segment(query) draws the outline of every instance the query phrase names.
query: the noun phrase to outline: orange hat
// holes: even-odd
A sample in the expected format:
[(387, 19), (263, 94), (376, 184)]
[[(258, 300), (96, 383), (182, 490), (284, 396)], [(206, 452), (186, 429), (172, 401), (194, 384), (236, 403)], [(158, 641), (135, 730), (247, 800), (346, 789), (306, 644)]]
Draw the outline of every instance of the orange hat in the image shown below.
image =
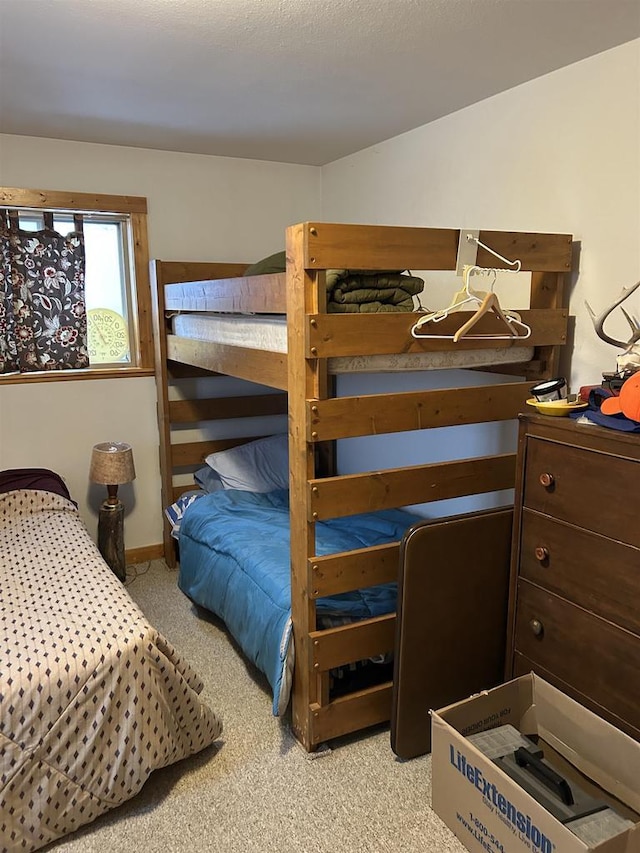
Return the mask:
[(619, 396), (605, 399), (602, 404), (600, 411), (605, 414), (610, 415), (622, 413), (629, 419), (640, 422), (640, 371), (637, 371), (623, 383), (620, 391)]

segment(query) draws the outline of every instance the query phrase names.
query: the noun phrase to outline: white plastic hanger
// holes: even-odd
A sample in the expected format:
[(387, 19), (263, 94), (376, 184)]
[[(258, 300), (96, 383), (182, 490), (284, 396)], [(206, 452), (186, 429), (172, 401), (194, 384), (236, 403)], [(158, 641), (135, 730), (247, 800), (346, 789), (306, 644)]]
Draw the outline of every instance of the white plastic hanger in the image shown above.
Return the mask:
[[(531, 335), (531, 327), (524, 323), (516, 312), (502, 309), (497, 296), (493, 291), (497, 271), (495, 269), (464, 265), (463, 270), (464, 289), (455, 293), (450, 304), (445, 308), (422, 316), (411, 329), (413, 338), (448, 339), (458, 342), (462, 337), (473, 340), (527, 338)], [(476, 312), (453, 334), (432, 334), (421, 331), (423, 327), (431, 323), (438, 323), (454, 312), (473, 305), (477, 306)], [(507, 334), (485, 334), (467, 335), (469, 331), (483, 315), (492, 310), (506, 326)], [(470, 280), (473, 274), (492, 275), (491, 289), (487, 292), (475, 290), (471, 287)], [(520, 270), (520, 261), (511, 262), (486, 247), (484, 247), (505, 262), (511, 264), (517, 264), (516, 272)], [(520, 334), (519, 329), (525, 334)]]
[(449, 305), (445, 308), (423, 315), (414, 326), (412, 330), (412, 334), (423, 326), (428, 323), (437, 323), (443, 320), (453, 312), (460, 310), (465, 306), (473, 304), (480, 304), (486, 295), (486, 292), (477, 291), (472, 288), (470, 284), (470, 278), (473, 273), (477, 271), (481, 271), (481, 268), (471, 265), (465, 265), (463, 268), (463, 279), (464, 285), (463, 289), (455, 292)]
[(482, 242), (474, 234), (467, 234), (467, 241), (472, 242), (483, 248), (495, 257), (506, 263), (510, 267), (514, 268), (508, 271), (514, 272), (521, 272), (521, 261), (519, 260), (511, 261), (498, 253)]

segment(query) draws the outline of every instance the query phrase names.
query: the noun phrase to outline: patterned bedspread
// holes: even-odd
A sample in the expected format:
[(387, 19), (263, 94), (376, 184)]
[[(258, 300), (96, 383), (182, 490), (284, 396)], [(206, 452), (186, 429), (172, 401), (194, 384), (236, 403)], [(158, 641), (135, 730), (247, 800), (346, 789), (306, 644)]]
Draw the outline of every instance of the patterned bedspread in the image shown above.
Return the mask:
[(209, 746), (220, 734), (223, 726), (217, 716), (197, 697), (203, 686), (196, 674), (149, 622), (102, 559), (71, 501), (47, 491), (18, 490), (0, 494), (0, 848), (4, 851), (32, 851), (77, 828), (135, 795), (153, 771)]

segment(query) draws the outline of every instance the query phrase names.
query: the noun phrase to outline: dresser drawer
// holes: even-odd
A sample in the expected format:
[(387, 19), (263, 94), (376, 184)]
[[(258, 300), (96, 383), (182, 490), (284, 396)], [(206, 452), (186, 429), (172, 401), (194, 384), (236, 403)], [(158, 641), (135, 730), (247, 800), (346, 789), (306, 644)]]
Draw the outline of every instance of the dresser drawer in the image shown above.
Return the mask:
[(640, 729), (640, 638), (593, 615), (557, 596), (540, 589), (524, 580), (519, 580), (515, 629), (515, 650), (554, 674), (558, 678), (631, 724)]
[(621, 543), (525, 509), (523, 513), (520, 549), (520, 576), (564, 597), (586, 609), (640, 635), (640, 549)]
[(528, 438), (526, 452), (523, 502), (526, 507), (635, 546), (640, 548), (640, 524), (637, 517), (640, 504), (640, 462), (565, 444), (558, 444), (538, 438)]

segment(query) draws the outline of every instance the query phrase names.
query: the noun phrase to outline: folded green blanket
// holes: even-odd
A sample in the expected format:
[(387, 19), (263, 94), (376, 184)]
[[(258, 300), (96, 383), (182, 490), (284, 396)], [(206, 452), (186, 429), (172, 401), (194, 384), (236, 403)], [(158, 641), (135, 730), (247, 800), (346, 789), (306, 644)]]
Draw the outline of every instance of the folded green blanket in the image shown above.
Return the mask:
[[(379, 270), (373, 271), (363, 270), (331, 269), (326, 271), (327, 309), (328, 313), (369, 313), (383, 311), (414, 311), (413, 297), (423, 291), (424, 280), (397, 270)], [(270, 273), (283, 272), (287, 266), (285, 252), (279, 252), (252, 265), (245, 270), (245, 275), (256, 275)]]

